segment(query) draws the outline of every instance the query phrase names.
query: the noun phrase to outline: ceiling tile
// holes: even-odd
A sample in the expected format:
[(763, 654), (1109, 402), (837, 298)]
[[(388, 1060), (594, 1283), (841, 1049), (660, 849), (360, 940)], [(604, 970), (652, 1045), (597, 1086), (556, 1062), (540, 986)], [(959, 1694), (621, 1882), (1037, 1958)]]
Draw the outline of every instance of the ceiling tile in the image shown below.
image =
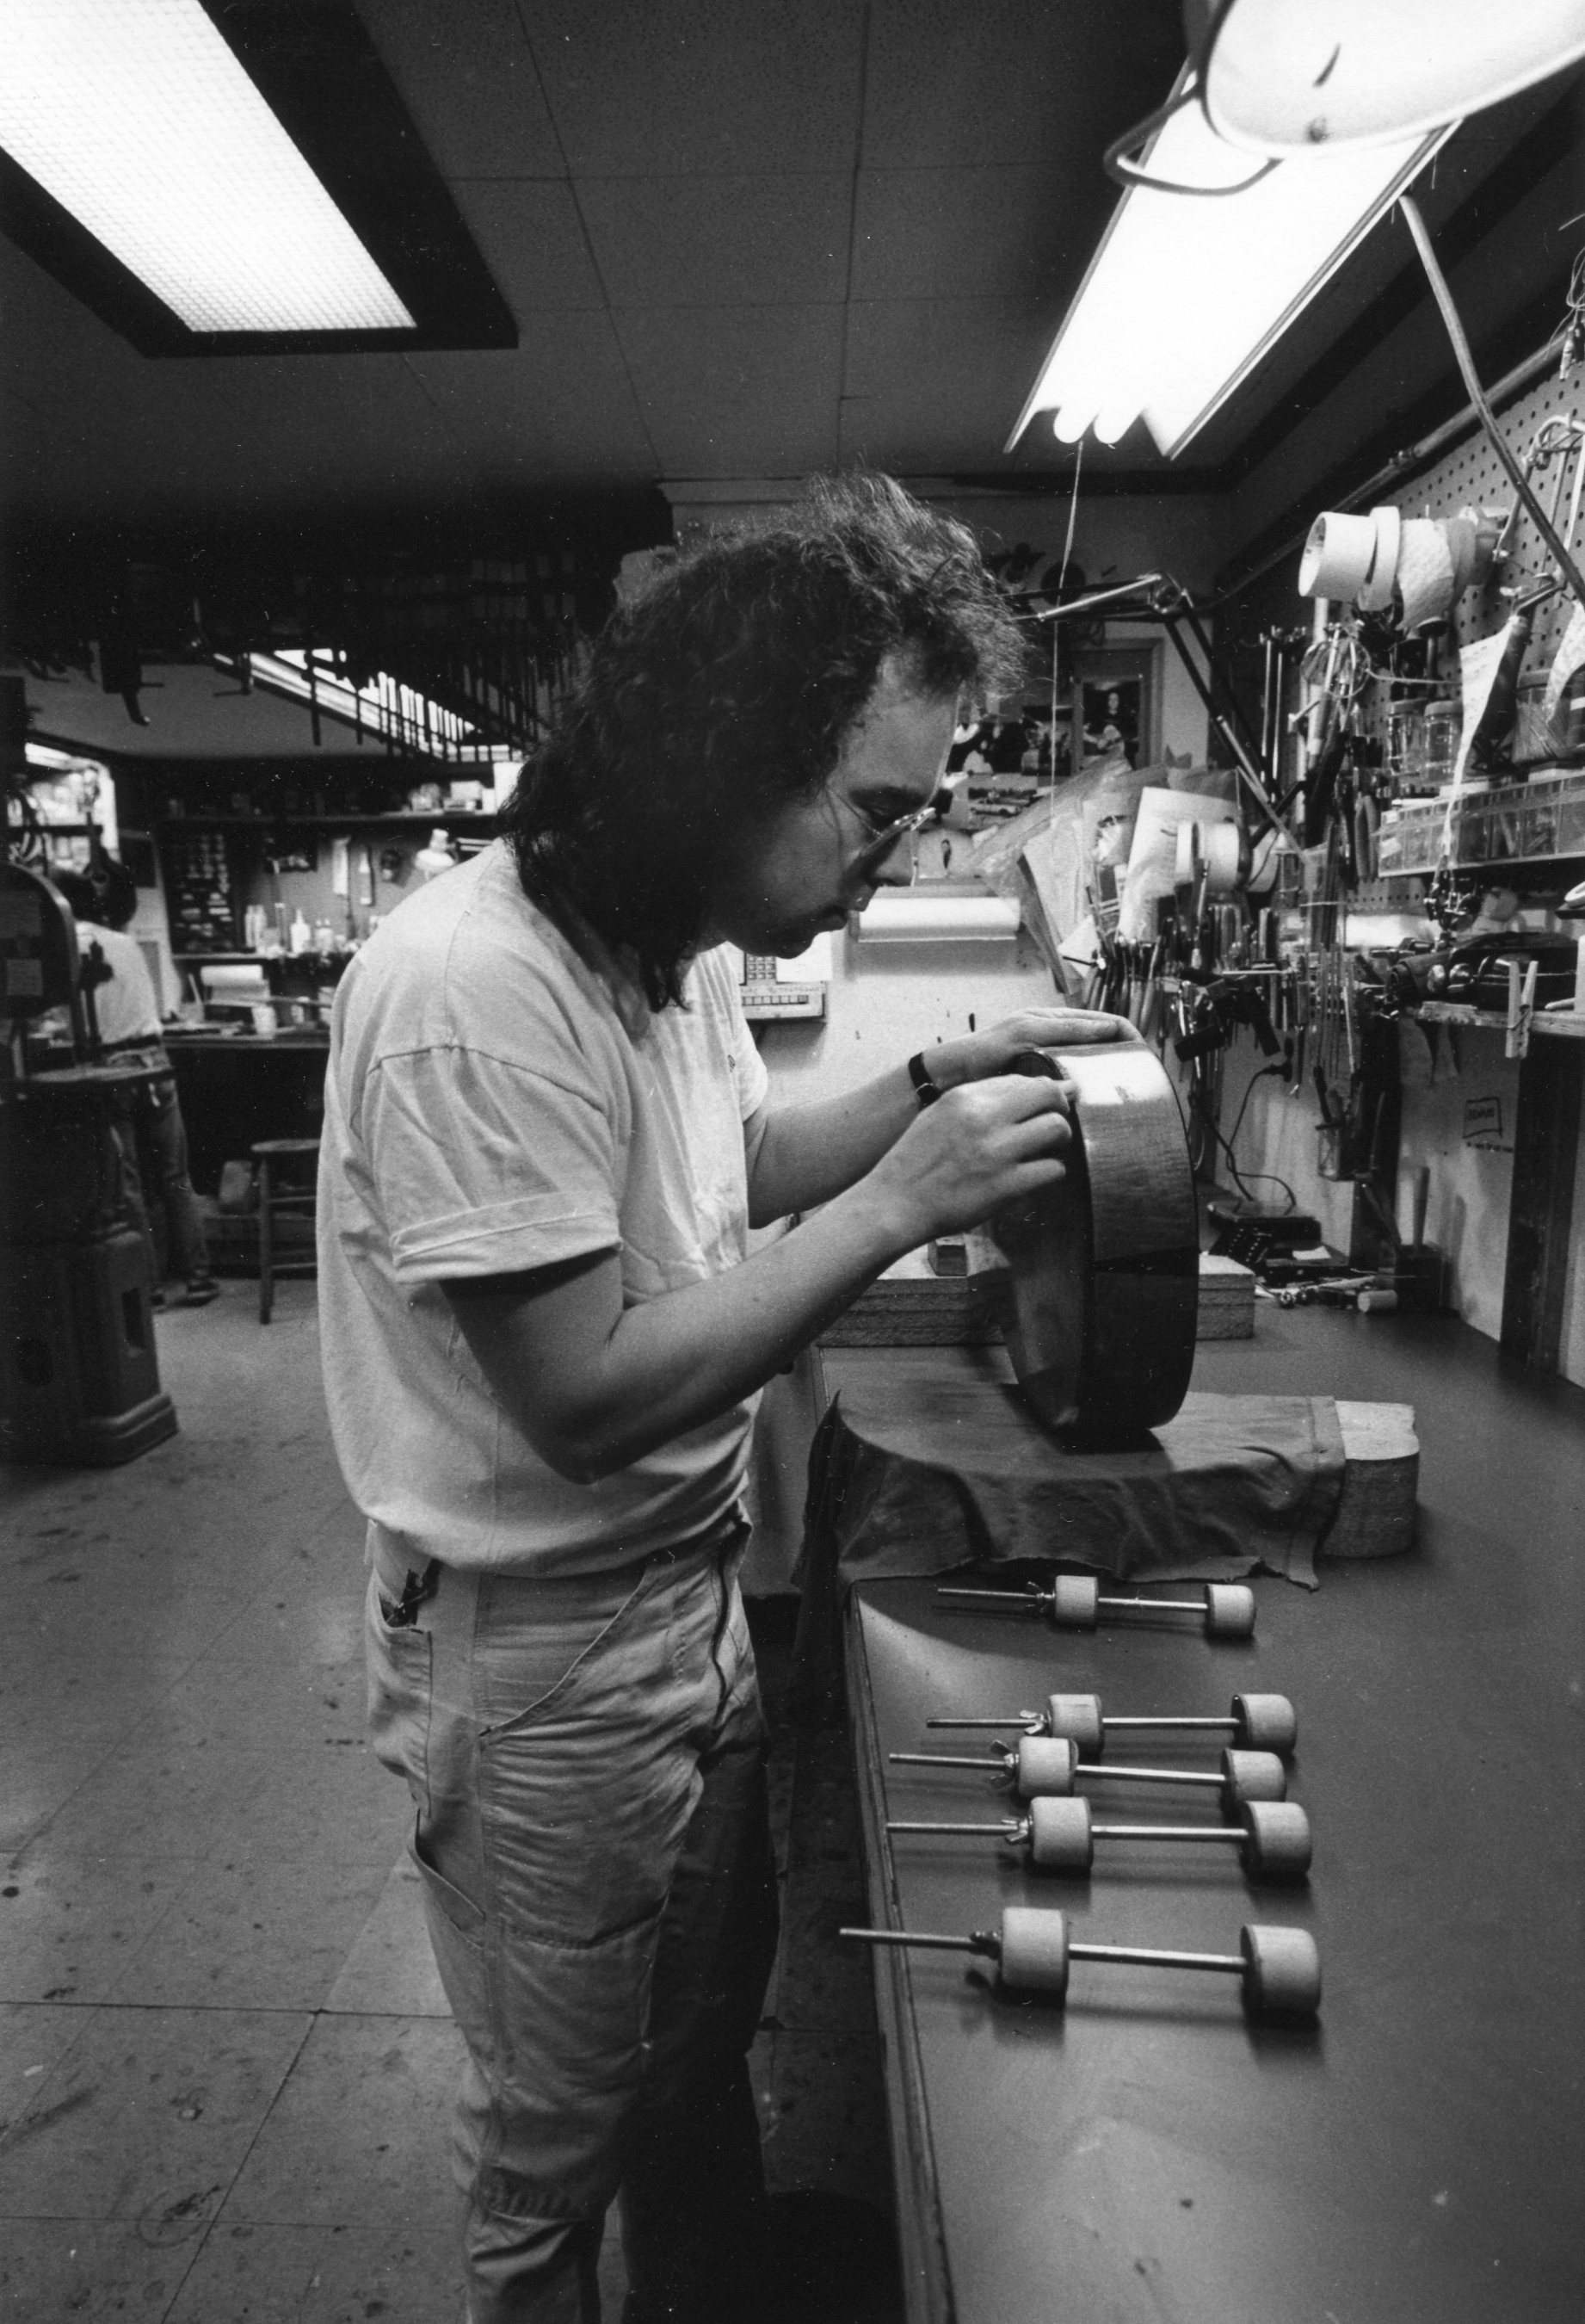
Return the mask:
[(10, 494), (18, 504), (129, 524), (152, 522), (180, 512), (292, 508), (400, 495), (429, 471), (457, 459), (459, 449), (396, 355), (229, 358), (215, 362), (144, 359), (10, 245), (0, 245), (7, 345), (17, 416), (10, 438)]
[(843, 401), (842, 458), (864, 457), (913, 473), (993, 469), (1051, 334), (1050, 309), (1042, 301), (1000, 300), (855, 302), (850, 310), (847, 362)]
[(842, 300), (846, 288), (852, 179), (846, 172), (816, 174), (706, 177), (579, 178), (576, 187), (604, 285), (613, 306), (751, 305)]
[(548, 176), (563, 172), (565, 164), (515, 0), (360, 0), (360, 11), (372, 39), (416, 124), (431, 160), (446, 177)]
[(736, 173), (842, 169), (852, 166), (857, 142), (863, 11), (851, 0), (535, 0), (530, 17), (534, 52), (563, 148), (574, 174)]
[(859, 178), (854, 233), (853, 296), (859, 299), (1046, 297), (1054, 332), (1069, 297), (1083, 273), (1113, 204), (1111, 190), (1083, 158), (1052, 164), (862, 171)]
[(495, 282), (520, 324), (528, 317), (552, 309), (600, 309), (605, 302), (570, 184), (565, 180), (494, 180), (460, 181), (454, 189), (462, 214)]
[(832, 305), (677, 309), (623, 309), (615, 318), (663, 475), (679, 477), (796, 474), (831, 466), (836, 456), (843, 310)]
[(1072, 0), (1036, 6), (1023, 0), (871, 0), (862, 158), (866, 168), (1039, 162), (1064, 152), (1071, 143), (1097, 171), (1096, 149), (1166, 98), (1185, 53), (1179, 0)]
[(430, 353), (404, 359), (459, 438), (458, 464), (471, 489), (531, 488), (538, 479), (559, 484), (571, 480), (608, 486), (656, 476), (657, 457), (646, 430), (610, 318), (603, 314), (567, 311), (527, 330), (517, 351), (494, 353)]

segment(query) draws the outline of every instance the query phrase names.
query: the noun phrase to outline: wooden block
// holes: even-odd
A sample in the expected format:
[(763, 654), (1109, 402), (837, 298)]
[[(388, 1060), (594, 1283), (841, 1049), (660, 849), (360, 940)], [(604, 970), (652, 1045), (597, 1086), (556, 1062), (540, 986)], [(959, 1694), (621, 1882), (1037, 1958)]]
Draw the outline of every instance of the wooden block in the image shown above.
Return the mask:
[(1255, 1277), (1252, 1271), (1231, 1259), (1202, 1252), (1199, 1261), (1199, 1291), (1196, 1340), (1201, 1342), (1252, 1337), (1254, 1333), (1255, 1297)]
[(1318, 1555), (1367, 1559), (1402, 1553), (1411, 1546), (1414, 1535), (1419, 1455), (1413, 1406), (1339, 1400), (1336, 1406), (1343, 1440), (1345, 1464), (1342, 1494), (1331, 1528), (1318, 1545)]
[(820, 1334), (820, 1345), (833, 1347), (978, 1344), (997, 1342), (1001, 1336), (981, 1293), (965, 1277), (924, 1276), (886, 1276), (872, 1284)]

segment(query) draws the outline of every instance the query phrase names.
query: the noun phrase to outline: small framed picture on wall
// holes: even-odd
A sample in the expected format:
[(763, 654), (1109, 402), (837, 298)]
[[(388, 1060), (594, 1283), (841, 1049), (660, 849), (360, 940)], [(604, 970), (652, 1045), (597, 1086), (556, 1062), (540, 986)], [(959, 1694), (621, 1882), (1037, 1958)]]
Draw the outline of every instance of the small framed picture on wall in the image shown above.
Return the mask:
[(1110, 764), (1139, 768), (1157, 763), (1161, 754), (1161, 647), (1158, 641), (1138, 645), (1097, 650), (1081, 655), (1076, 660), (1073, 697), (1072, 765), (1082, 772)]

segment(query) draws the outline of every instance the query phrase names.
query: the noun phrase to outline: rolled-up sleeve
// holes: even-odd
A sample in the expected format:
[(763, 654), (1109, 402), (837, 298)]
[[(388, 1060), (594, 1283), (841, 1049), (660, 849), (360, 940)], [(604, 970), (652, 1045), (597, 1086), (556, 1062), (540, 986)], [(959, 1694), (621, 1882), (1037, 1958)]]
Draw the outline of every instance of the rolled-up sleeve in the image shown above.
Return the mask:
[(564, 1072), (531, 1069), (466, 1046), (438, 1046), (384, 1057), (364, 1086), (359, 1137), (379, 1196), (397, 1278), (409, 1285), (530, 1269), (620, 1245), (615, 1129), (573, 1054)]

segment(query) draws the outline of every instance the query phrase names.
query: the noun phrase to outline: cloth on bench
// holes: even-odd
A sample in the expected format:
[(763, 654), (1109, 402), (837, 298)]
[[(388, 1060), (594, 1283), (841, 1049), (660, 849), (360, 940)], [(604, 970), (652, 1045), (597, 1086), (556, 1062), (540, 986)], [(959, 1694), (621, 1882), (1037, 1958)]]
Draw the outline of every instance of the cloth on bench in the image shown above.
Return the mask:
[(1310, 1589), (1317, 1586), (1313, 1556), (1337, 1511), (1345, 1472), (1342, 1435), (1332, 1397), (1189, 1394), (1179, 1415), (1137, 1448), (1069, 1451), (1033, 1417), (1010, 1380), (910, 1367), (906, 1383), (843, 1387), (824, 1416), (812, 1447), (803, 1545), (796, 1577), (803, 1591), (794, 1693), (805, 1702), (830, 1695), (838, 1665), (837, 1620), (848, 1591), (861, 1579), (936, 1574), (968, 1565), (1077, 1565), (1123, 1580), (1232, 1579), (1261, 1568)]

